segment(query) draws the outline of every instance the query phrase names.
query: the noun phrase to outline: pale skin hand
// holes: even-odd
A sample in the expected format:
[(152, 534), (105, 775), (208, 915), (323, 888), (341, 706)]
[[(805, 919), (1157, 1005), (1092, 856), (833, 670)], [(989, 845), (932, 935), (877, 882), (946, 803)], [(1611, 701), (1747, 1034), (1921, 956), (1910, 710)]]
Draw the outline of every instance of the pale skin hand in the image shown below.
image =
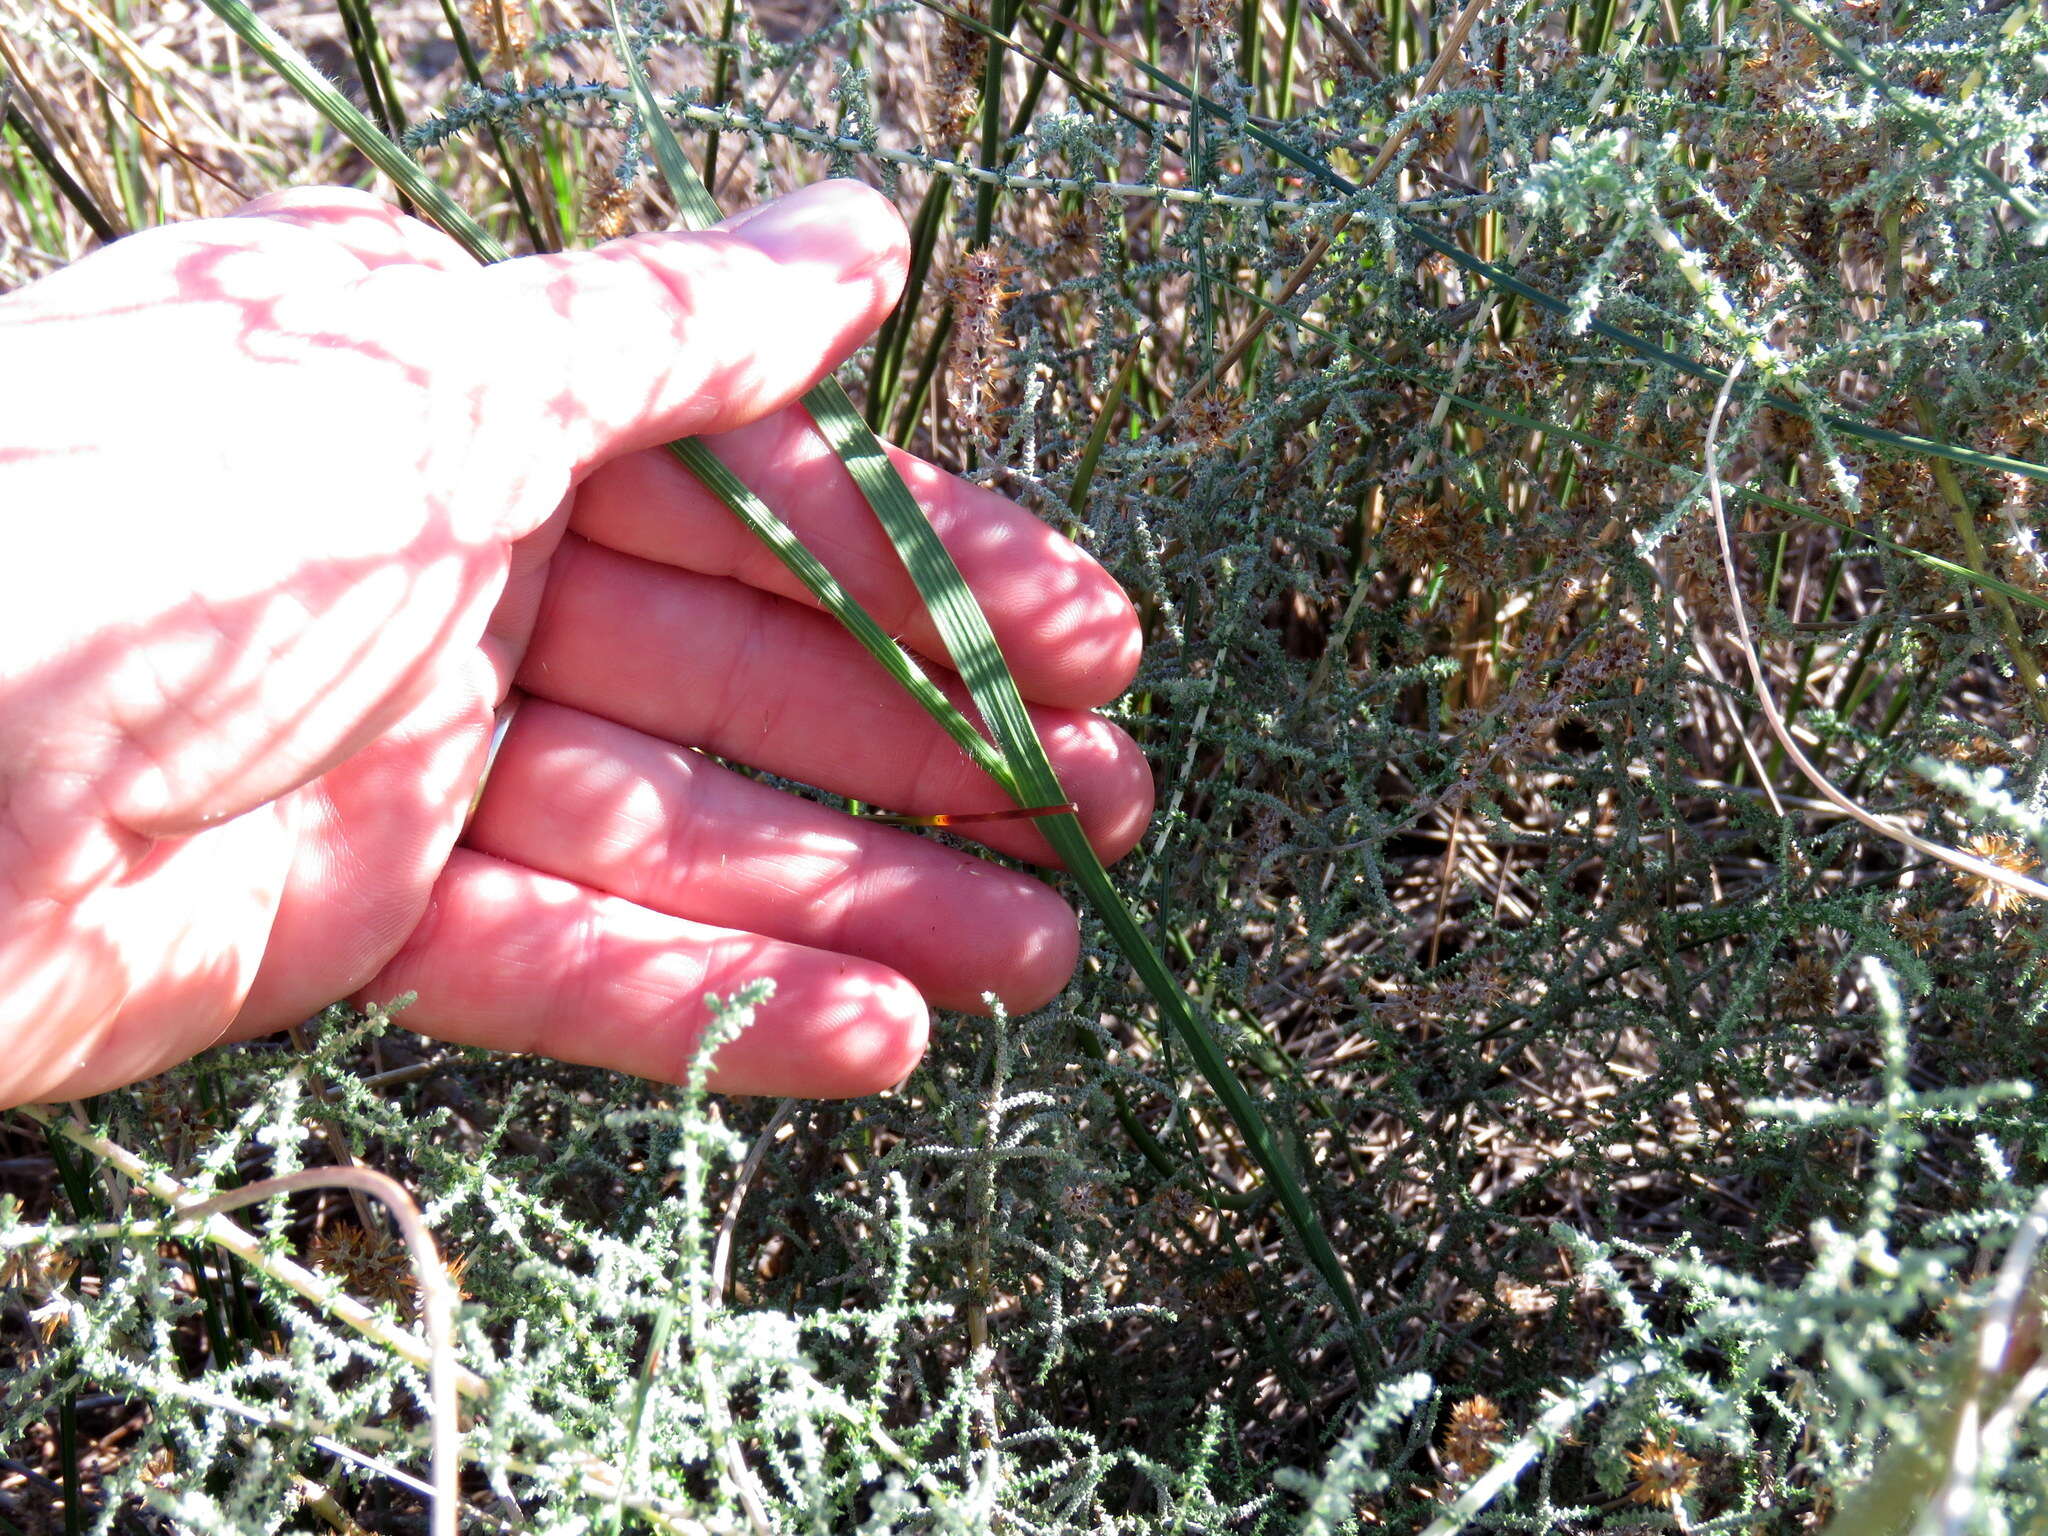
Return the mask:
[[(657, 235), (480, 270), (438, 234), (359, 194), (317, 188), (263, 200), (237, 216), (134, 236), (0, 302), (0, 1106), (82, 1095), (148, 1076), (215, 1043), (276, 1030), (342, 995), (372, 1002), (417, 993), (402, 1022), (439, 1037), (674, 1079), (687, 1068), (707, 994), (771, 976), (778, 988), (751, 1031), (718, 1055), (714, 1083), (732, 1092), (833, 1095), (873, 1092), (901, 1078), (924, 1047), (927, 1007), (1039, 1006), (1063, 986), (1077, 955), (1074, 916), (1047, 887), (907, 832), (861, 822), (731, 773), (705, 752), (898, 810), (1000, 809), (1005, 799), (658, 443), (702, 433), (893, 632), (927, 657), (944, 653), (874, 519), (794, 399), (869, 334), (896, 299), (905, 263), (902, 224), (882, 198), (850, 183), (825, 183), (702, 235)], [(1139, 645), (1129, 602), (1093, 561), (1003, 499), (900, 455), (898, 462), (984, 604), (1094, 845), (1108, 859), (1132, 847), (1151, 811), (1151, 780), (1133, 743), (1088, 711), (1127, 686)], [(500, 701), (523, 691), (475, 821), (462, 825)], [(992, 848), (1049, 860), (1038, 832), (1017, 822), (978, 828)]]

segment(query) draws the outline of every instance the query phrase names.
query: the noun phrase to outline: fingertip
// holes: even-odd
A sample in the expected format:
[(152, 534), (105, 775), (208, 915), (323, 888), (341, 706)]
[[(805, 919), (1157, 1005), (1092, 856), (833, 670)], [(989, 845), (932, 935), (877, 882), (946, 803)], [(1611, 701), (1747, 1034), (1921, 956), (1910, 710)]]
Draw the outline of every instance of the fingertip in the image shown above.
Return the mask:
[(1120, 584), (1085, 553), (1074, 547), (1075, 567), (1066, 592), (1041, 607), (1040, 633), (1033, 638), (1040, 651), (1052, 659), (1059, 670), (1040, 685), (1041, 701), (1087, 710), (1120, 698), (1135, 679), (1142, 657), (1142, 630), (1136, 609)]
[[(729, 228), (635, 235), (587, 250), (524, 258), (488, 269), (486, 279), (525, 308), (534, 340), (528, 367), (544, 369), (545, 413), (560, 421), (579, 472), (613, 457), (682, 437), (724, 433), (753, 422), (798, 398), (854, 351), (895, 306), (908, 264), (907, 235), (888, 200), (856, 183), (831, 181), (777, 200)], [(559, 345), (543, 346), (539, 338), (552, 329)]]
[(421, 265), (445, 272), (473, 271), (477, 263), (450, 237), (367, 192), (340, 186), (308, 186), (283, 189), (253, 200), (234, 211), (232, 218), (260, 219), (301, 228), (318, 234), (352, 254), (368, 269), (397, 265)]
[(414, 933), (357, 997), (370, 1004), (413, 993), (405, 1025), (449, 1041), (538, 1054), (673, 1082), (687, 1080), (708, 1022), (707, 996), (732, 997), (756, 980), (772, 980), (775, 989), (739, 1036), (718, 1049), (709, 1081), (723, 1093), (842, 1098), (881, 1091), (904, 1078), (923, 1054), (931, 1026), (923, 997), (899, 972), (871, 961), (676, 918), (565, 880), (458, 847)]
[(909, 233), (899, 211), (886, 196), (856, 179), (838, 178), (815, 183), (726, 219), (714, 229), (736, 237), (779, 263), (823, 262), (837, 272), (841, 281), (870, 273), (891, 280), (893, 292), (899, 292), (909, 264)]
[(1080, 809), (1079, 820), (1098, 858), (1104, 865), (1114, 864), (1136, 847), (1153, 815), (1156, 793), (1150, 764), (1142, 749), (1125, 731), (1098, 716), (1084, 714), (1049, 728), (1042, 724), (1039, 731), (1064, 786)]
[(1084, 804), (1082, 823), (1102, 863), (1115, 864), (1135, 848), (1152, 818), (1156, 803), (1156, 789), (1149, 761), (1137, 743), (1123, 731), (1103, 721), (1109, 739), (1098, 781), (1101, 789)]
[(1122, 694), (1135, 676), (1142, 655), (1142, 630), (1136, 608), (1118, 581), (1085, 549), (998, 493), (962, 480), (899, 449), (889, 449), (891, 461), (926, 511), (997, 630), (1024, 694), (1034, 703), (1080, 709), (1099, 707)]
[(343, 186), (314, 185), (282, 188), (253, 198), (231, 212), (228, 217), (274, 217), (280, 214), (316, 211), (341, 212), (389, 223), (397, 217), (397, 210), (384, 200), (362, 189)]
[(930, 1011), (916, 987), (895, 971), (873, 962), (819, 954), (820, 965), (786, 964), (775, 978), (776, 990), (751, 1029), (721, 1049), (714, 1061), (710, 1085), (726, 1093), (845, 1099), (886, 1091), (906, 1078), (923, 1056), (930, 1034)]
[(1106, 602), (1110, 612), (1105, 627), (1107, 631), (1101, 668), (1106, 690), (1100, 702), (1106, 703), (1128, 691), (1136, 680), (1142, 660), (1144, 642), (1142, 621), (1135, 604), (1123, 586), (1104, 570), (1103, 580), (1111, 590)]
[[(1068, 986), (1081, 953), (1079, 919), (1071, 907), (1045, 886), (1029, 882), (1043, 897), (1034, 901), (1036, 922), (1017, 924), (1013, 951), (1003, 972), (1005, 983), (989, 988), (1011, 1014), (1027, 1014), (1049, 1005)], [(985, 1002), (973, 1011), (987, 1012)]]
[(1078, 960), (1080, 941), (1077, 915), (1062, 897), (1040, 881), (980, 859), (963, 858), (926, 912), (904, 915), (907, 921), (931, 925), (934, 943), (905, 946), (901, 960), (937, 1008), (986, 1016), (990, 993), (1012, 1014), (1030, 1013), (1044, 1006), (1064, 989)]

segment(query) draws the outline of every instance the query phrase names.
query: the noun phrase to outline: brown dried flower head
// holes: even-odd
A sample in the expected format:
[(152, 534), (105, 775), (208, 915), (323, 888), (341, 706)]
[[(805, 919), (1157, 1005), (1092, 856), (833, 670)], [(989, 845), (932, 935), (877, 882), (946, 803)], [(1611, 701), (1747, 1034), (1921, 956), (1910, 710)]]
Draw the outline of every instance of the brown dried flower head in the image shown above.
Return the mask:
[(965, 422), (976, 429), (984, 427), (997, 403), (1006, 367), (1003, 354), (1015, 345), (1004, 330), (1003, 310), (1020, 292), (1006, 285), (1019, 268), (1003, 259), (995, 248), (986, 246), (966, 251), (940, 285), (953, 306), (954, 329), (949, 355), (956, 410)]
[(1247, 1272), (1241, 1267), (1233, 1267), (1192, 1288), (1191, 1298), (1198, 1316), (1215, 1317), (1237, 1316), (1252, 1310), (1257, 1306), (1257, 1295)]
[(586, 238), (595, 243), (615, 238), (625, 232), (634, 201), (633, 189), (613, 172), (592, 179), (586, 187), (583, 203), (583, 228)]
[(1079, 1179), (1064, 1185), (1059, 1192), (1058, 1202), (1062, 1210), (1071, 1220), (1082, 1220), (1101, 1212), (1108, 1202), (1107, 1192), (1102, 1184), (1090, 1179)]
[(1801, 954), (1780, 972), (1778, 983), (1778, 996), (1782, 1014), (1789, 1017), (1818, 1017), (1834, 1015), (1838, 994), (1836, 979), (1831, 965), (1825, 956), (1810, 951)]
[(17, 1290), (32, 1298), (48, 1297), (61, 1289), (78, 1267), (77, 1257), (62, 1249), (48, 1244), (39, 1243), (0, 1252), (0, 1291)]
[(1230, 29), (1233, 18), (1229, 0), (1180, 0), (1176, 17), (1185, 32), (1201, 40), (1207, 40)]
[[(1964, 849), (1985, 862), (2017, 874), (2031, 875), (2037, 867), (2032, 848), (2020, 839), (2007, 833), (1977, 833), (1964, 841)], [(1961, 872), (1959, 876), (1972, 904), (1984, 907), (1998, 916), (2008, 916), (2026, 906), (2031, 899), (2011, 885), (1977, 873)]]
[(313, 1239), (309, 1256), (314, 1266), (338, 1277), (350, 1292), (362, 1297), (402, 1304), (411, 1297), (414, 1286), (414, 1272), (405, 1246), (395, 1240), (351, 1224), (339, 1224), (322, 1229)]
[(1754, 106), (1767, 111), (1783, 106), (1791, 97), (1807, 94), (1822, 56), (1821, 44), (1804, 32), (1796, 31), (1781, 38), (1744, 62), (1743, 69), (1746, 81), (1752, 91)]
[(1511, 1314), (1523, 1318), (1540, 1316), (1555, 1309), (1558, 1297), (1546, 1287), (1519, 1282), (1505, 1274), (1496, 1277), (1494, 1295), (1497, 1302)]
[(1540, 342), (1532, 338), (1525, 338), (1503, 349), (1500, 359), (1503, 380), (1525, 396), (1547, 390), (1561, 381), (1562, 372)]
[(489, 63), (501, 69), (513, 69), (534, 43), (534, 32), (525, 0), (472, 0), (469, 19), (471, 34), (484, 40)]
[[(986, 55), (986, 38), (949, 16), (943, 23), (935, 49), (926, 103), (934, 140), (940, 143), (955, 143), (965, 135), (975, 113)], [(964, 8), (980, 20), (980, 7), (970, 6)]]
[(1900, 941), (1919, 954), (1929, 954), (1942, 943), (1943, 931), (1938, 912), (1921, 901), (1900, 906), (1891, 915), (1891, 928)]
[(1400, 565), (1419, 570), (1435, 564), (1445, 552), (1448, 541), (1442, 509), (1436, 504), (1405, 496), (1391, 508), (1381, 532), (1381, 542), (1388, 555)]
[(1095, 220), (1090, 209), (1085, 206), (1060, 214), (1052, 227), (1052, 256), (1072, 267), (1081, 267), (1094, 250)]
[(1427, 127), (1418, 131), (1415, 137), (1417, 158), (1426, 163), (1437, 163), (1448, 157), (1457, 146), (1460, 130), (1459, 119), (1455, 113), (1445, 112), (1434, 118)]
[(1015, 264), (1004, 260), (994, 247), (984, 245), (964, 253), (939, 285), (953, 306), (955, 347), (1007, 348), (1015, 344), (1003, 333), (1002, 318), (1004, 309), (1021, 291), (1006, 285), (1019, 269)]
[(1156, 1227), (1162, 1231), (1171, 1231), (1195, 1219), (1201, 1211), (1201, 1201), (1184, 1186), (1176, 1184), (1160, 1190), (1149, 1203)]
[(1670, 1508), (1697, 1486), (1700, 1461), (1667, 1439), (1651, 1438), (1625, 1456), (1635, 1482), (1627, 1497), (1634, 1503)]
[(1186, 403), (1183, 409), (1183, 419), (1190, 437), (1206, 449), (1213, 450), (1221, 447), (1243, 425), (1244, 413), (1238, 400), (1228, 392), (1206, 391)]
[(1439, 1462), (1446, 1484), (1453, 1487), (1464, 1484), (1486, 1472), (1494, 1464), (1498, 1446), (1505, 1433), (1505, 1425), (1497, 1406), (1485, 1396), (1473, 1396), (1454, 1406), (1440, 1443)]
[(1499, 585), (1506, 573), (1503, 557), (1479, 510), (1462, 503), (1455, 503), (1447, 509), (1450, 514), (1444, 531), (1445, 543), (1442, 556), (1445, 588), (1455, 595), (1484, 594)]
[(1943, 741), (1935, 745), (1934, 752), (1941, 758), (1967, 766), (1985, 768), (2011, 765), (2014, 759), (2011, 749), (1993, 736), (1980, 731)]

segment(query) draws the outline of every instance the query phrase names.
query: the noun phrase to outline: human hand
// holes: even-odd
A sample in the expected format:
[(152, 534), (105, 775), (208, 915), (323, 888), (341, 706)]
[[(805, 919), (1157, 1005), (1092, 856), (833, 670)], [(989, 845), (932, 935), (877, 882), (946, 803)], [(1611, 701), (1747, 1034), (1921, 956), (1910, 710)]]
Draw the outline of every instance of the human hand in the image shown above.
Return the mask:
[[(651, 236), (479, 270), (444, 236), (357, 193), (313, 188), (124, 240), (0, 302), (0, 508), (12, 547), (0, 575), (0, 1105), (94, 1093), (161, 1070), (214, 1043), (275, 1031), (342, 995), (374, 1002), (416, 992), (404, 1023), (437, 1037), (675, 1079), (688, 1068), (706, 994), (773, 977), (775, 997), (716, 1061), (713, 1085), (735, 1092), (845, 1095), (885, 1088), (917, 1060), (933, 1004), (972, 1010), (985, 990), (1024, 1010), (1058, 993), (1078, 953), (1074, 916), (1044, 885), (912, 834), (848, 817), (733, 773), (714, 756), (907, 812), (1000, 809), (1004, 797), (659, 443), (701, 434), (907, 646), (944, 655), (888, 540), (795, 399), (867, 336), (894, 303), (906, 265), (901, 222), (879, 195), (840, 181), (812, 187), (705, 233)], [(1087, 711), (1125, 688), (1138, 659), (1135, 615), (1095, 562), (1003, 499), (900, 454), (896, 461), (981, 600), (1090, 837), (1105, 860), (1131, 848), (1151, 811), (1150, 774), (1131, 740)], [(499, 702), (522, 690), (474, 820), (463, 827)], [(1016, 821), (976, 829), (990, 847), (1049, 861), (1039, 832)]]

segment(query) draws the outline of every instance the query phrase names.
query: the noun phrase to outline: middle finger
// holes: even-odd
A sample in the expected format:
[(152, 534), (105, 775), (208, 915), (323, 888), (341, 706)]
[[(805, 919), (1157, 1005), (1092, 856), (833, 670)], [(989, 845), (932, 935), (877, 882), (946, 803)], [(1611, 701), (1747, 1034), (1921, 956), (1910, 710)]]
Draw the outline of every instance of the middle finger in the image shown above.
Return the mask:
[[(1006, 796), (834, 620), (814, 610), (745, 585), (623, 555), (571, 535), (558, 551), (519, 682), (528, 692), (753, 767), (899, 811), (968, 813), (1007, 808)], [(1137, 842), (1153, 808), (1150, 771), (1138, 746), (1114, 725), (1084, 711), (1038, 706), (1030, 714), (1068, 796), (1080, 806), (1082, 826), (1105, 862), (1119, 857)], [(1039, 831), (1020, 822), (977, 826), (974, 838), (1003, 852), (1044, 863), (1057, 862)], [(934, 681), (960, 705), (965, 692), (952, 674), (927, 665)]]

